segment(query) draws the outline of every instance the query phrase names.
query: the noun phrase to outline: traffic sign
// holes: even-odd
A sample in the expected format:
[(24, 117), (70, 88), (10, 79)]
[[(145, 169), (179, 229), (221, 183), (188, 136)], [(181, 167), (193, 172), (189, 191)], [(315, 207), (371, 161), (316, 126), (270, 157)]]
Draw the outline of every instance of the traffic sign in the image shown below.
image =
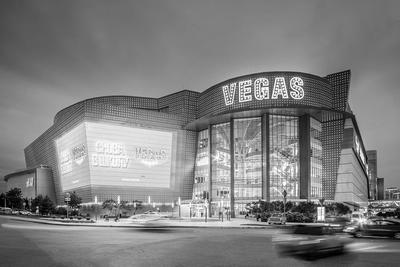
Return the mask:
[(67, 202), (71, 201), (71, 198), (70, 197), (66, 197), (65, 200)]

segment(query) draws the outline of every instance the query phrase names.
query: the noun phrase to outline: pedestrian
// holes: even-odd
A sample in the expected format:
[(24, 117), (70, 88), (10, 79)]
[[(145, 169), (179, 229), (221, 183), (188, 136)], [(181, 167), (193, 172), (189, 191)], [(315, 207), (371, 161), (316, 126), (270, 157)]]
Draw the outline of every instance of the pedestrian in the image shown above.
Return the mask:
[(248, 219), (249, 216), (248, 211), (245, 215), (245, 219)]

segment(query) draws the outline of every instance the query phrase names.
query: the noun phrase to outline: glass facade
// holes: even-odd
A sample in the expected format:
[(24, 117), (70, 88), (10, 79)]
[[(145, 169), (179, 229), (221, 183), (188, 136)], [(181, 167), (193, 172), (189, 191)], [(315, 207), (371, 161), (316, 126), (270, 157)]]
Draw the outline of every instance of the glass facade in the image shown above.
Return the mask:
[(299, 198), (299, 127), (299, 121), (298, 117), (274, 115), (269, 115), (269, 153), (270, 163), (269, 167), (270, 183), (270, 200), (283, 200), (283, 191), (286, 190), (288, 199)]
[(230, 197), (231, 177), (231, 169), (230, 132), (230, 123), (226, 123), (222, 124), (214, 125), (213, 124), (211, 132), (211, 138), (212, 146), (211, 144), (212, 183), (212, 189), (211, 196), (212, 200), (217, 201), (222, 201), (227, 203), (222, 205), (228, 205)]
[(322, 127), (320, 122), (313, 118), (310, 118), (310, 137), (311, 155), (310, 159), (311, 173), (311, 198), (322, 198), (322, 143), (321, 141)]
[[(198, 132), (193, 191), (193, 198), (198, 200), (208, 198), (211, 202), (211, 214), (216, 215), (218, 211), (229, 208), (233, 200), (235, 214), (243, 214), (246, 204), (260, 199), (283, 200), (283, 191), (286, 190), (288, 200), (300, 199), (300, 128), (304, 130), (308, 127), (299, 117), (269, 114), (264, 124), (261, 117), (234, 119), (227, 123), (213, 125), (208, 129)], [(309, 198), (316, 199), (323, 197), (322, 190), (322, 145), (321, 141), (322, 129), (321, 122), (309, 116), (309, 133), (310, 155), (306, 161), (310, 168), (307, 177), (310, 187)], [(263, 177), (263, 168), (265, 168), (266, 177)], [(263, 131), (267, 140), (263, 141)], [(262, 189), (267, 188), (267, 193)], [(268, 146), (264, 149), (263, 144)]]
[(209, 193), (209, 141), (208, 137), (209, 133), (208, 129), (198, 132), (197, 145), (197, 149), (195, 165), (195, 173), (193, 191), (193, 198), (204, 198), (205, 194)]
[(261, 118), (253, 118), (249, 119), (240, 119), (234, 120), (234, 194), (235, 200), (256, 200), (262, 198), (262, 174), (261, 123)]

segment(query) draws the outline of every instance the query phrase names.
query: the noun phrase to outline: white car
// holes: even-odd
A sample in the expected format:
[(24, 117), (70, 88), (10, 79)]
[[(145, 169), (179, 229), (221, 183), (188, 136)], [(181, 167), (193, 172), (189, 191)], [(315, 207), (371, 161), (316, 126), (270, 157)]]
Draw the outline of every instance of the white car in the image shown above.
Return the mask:
[(271, 215), (271, 217), (269, 217), (267, 222), (269, 223), (267, 224), (286, 224), (286, 217), (280, 214), (275, 214)]
[(131, 216), (128, 218), (127, 219), (128, 222), (142, 224), (146, 224), (152, 222), (153, 222), (168, 218), (166, 217), (168, 216), (163, 215), (158, 212), (150, 211), (148, 211), (142, 214), (139, 214)]

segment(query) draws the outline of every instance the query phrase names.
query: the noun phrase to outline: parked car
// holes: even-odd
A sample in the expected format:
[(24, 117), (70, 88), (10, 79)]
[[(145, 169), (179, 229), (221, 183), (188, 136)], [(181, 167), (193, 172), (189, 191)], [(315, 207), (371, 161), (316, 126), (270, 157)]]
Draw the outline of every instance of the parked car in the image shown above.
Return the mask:
[(270, 224), (286, 224), (286, 217), (284, 215), (280, 214), (272, 214), (268, 219), (267, 223)]
[(291, 256), (300, 257), (308, 259), (312, 259), (323, 256), (334, 254), (343, 253), (346, 245), (352, 241), (345, 235), (336, 235), (332, 227), (325, 225), (296, 225), (288, 234), (281, 234), (273, 239), (274, 244), (279, 254), (283, 256)]
[(346, 227), (343, 231), (355, 236), (353, 237), (374, 236), (390, 237), (400, 239), (400, 221), (393, 219), (377, 219), (375, 220), (368, 220), (364, 223), (358, 224), (353, 224)]

